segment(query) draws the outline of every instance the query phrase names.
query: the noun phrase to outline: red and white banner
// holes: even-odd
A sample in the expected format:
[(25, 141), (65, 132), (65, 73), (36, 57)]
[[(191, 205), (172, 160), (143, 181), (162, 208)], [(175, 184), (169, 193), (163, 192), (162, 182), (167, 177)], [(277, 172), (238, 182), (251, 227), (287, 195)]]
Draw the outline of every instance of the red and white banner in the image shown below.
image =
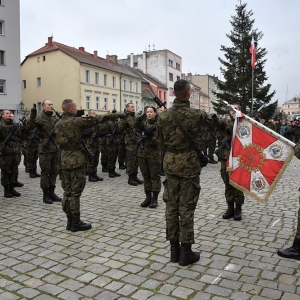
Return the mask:
[(265, 202), (272, 192), (294, 154), (294, 148), (295, 144), (260, 123), (237, 111), (241, 117), (236, 117), (233, 131), (231, 152), (229, 158), (227, 171), (230, 171), (230, 184), (261, 202)]
[(255, 69), (256, 55), (256, 51), (254, 43), (254, 39), (252, 36), (252, 39), (250, 47), (250, 53), (252, 54), (251, 59), (251, 66), (254, 70)]

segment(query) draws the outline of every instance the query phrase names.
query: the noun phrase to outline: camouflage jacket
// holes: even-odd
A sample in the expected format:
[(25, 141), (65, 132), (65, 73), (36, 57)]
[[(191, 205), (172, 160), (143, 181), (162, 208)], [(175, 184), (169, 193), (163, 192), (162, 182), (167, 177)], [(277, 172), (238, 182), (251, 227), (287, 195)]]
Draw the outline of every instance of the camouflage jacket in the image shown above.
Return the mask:
[(8, 144), (4, 147), (4, 142), (6, 138), (9, 134), (11, 129), (15, 126), (17, 127), (13, 135), (15, 138), (19, 139), (23, 136), (22, 135), (19, 129), (19, 125), (10, 120), (1, 119), (0, 122), (0, 149), (4, 149), (4, 152), (0, 151), (0, 156), (5, 155), (9, 155), (18, 154), (19, 152), (20, 146), (20, 142), (10, 140)]
[[(169, 109), (159, 114), (157, 126), (158, 134), (157, 141), (161, 149), (165, 151), (164, 160), (164, 173), (176, 175), (182, 177), (194, 177), (200, 174), (201, 169), (198, 155), (192, 148), (177, 125)], [(200, 134), (201, 126), (218, 126), (218, 121), (216, 118), (212, 119), (203, 111), (197, 111), (196, 109), (190, 108), (190, 101), (176, 98), (173, 103), (173, 108), (179, 121), (186, 132), (195, 143), (197, 145), (200, 141)]]
[(120, 132), (124, 132), (125, 134), (125, 146), (132, 149), (135, 145), (136, 142), (132, 139), (133, 135), (133, 131), (135, 124), (136, 119), (135, 114), (134, 112), (126, 112), (126, 116), (124, 120), (122, 120), (119, 124), (119, 128)]
[(75, 115), (70, 113), (63, 113), (61, 118), (55, 126), (55, 131), (57, 139), (57, 142), (60, 147), (61, 151), (61, 169), (73, 169), (81, 166), (86, 163), (86, 154), (83, 148), (82, 143), (82, 132), (83, 130), (94, 126), (100, 123), (110, 120), (119, 114), (90, 117), (75, 117)]
[[(221, 127), (217, 132), (216, 137), (217, 135), (217, 147), (218, 145), (217, 151), (218, 152), (217, 155), (219, 159), (223, 160), (227, 160), (230, 154), (231, 142), (230, 138), (232, 134), (232, 131), (234, 123), (234, 119), (233, 118), (229, 119), (231, 120), (225, 119), (220, 120)], [(229, 138), (228, 143), (229, 148), (225, 146), (224, 145), (220, 151), (218, 151), (218, 150), (221, 145), (225, 139)]]
[[(157, 128), (157, 117), (151, 120), (145, 119), (144, 119), (140, 125), (137, 121), (135, 124), (135, 128), (139, 130), (142, 134), (143, 136), (144, 148), (143, 150), (140, 146), (138, 152), (138, 157), (149, 158), (156, 158), (160, 159), (160, 152), (161, 152), (157, 143), (157, 137), (158, 133)], [(153, 130), (154, 135), (152, 137), (144, 135), (143, 134), (144, 130)], [(139, 139), (138, 137), (137, 140)]]
[[(58, 148), (55, 141), (55, 137), (49, 141), (48, 141), (51, 130), (54, 129), (55, 124), (59, 120), (54, 117), (52, 112), (47, 112), (43, 111), (40, 113), (34, 118), (31, 117), (27, 123), (27, 126), (28, 130), (33, 130), (36, 126), (39, 130), (40, 141), (39, 146), (39, 154), (44, 153), (57, 152)], [(48, 142), (47, 141), (49, 142), (49, 146), (45, 148), (44, 144)]]

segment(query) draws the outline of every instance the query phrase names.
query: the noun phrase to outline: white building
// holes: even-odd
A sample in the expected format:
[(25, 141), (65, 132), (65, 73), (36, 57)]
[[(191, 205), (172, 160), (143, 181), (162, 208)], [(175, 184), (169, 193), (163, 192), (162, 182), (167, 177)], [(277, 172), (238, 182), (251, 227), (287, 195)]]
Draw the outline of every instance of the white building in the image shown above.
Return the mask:
[(152, 51), (145, 51), (141, 54), (135, 55), (132, 53), (128, 55), (127, 59), (122, 59), (118, 60), (118, 64), (126, 64), (132, 67), (142, 70), (144, 74), (150, 75), (158, 80), (162, 83), (168, 87), (167, 103), (168, 107), (171, 107), (175, 97), (173, 94), (173, 88), (174, 84), (177, 80), (181, 79), (182, 62), (182, 58), (176, 54), (168, 50), (154, 50)]
[(21, 100), (21, 83), (20, 60), (20, 0), (0, 0), (0, 110), (5, 109), (10, 109), (16, 116)]

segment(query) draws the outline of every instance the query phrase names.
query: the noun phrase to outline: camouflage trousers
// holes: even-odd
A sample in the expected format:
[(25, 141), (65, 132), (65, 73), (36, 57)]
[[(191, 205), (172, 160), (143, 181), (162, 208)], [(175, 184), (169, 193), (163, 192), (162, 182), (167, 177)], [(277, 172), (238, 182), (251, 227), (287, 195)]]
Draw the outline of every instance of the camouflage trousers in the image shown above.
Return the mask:
[(221, 178), (222, 178), (225, 185), (225, 194), (226, 202), (228, 203), (233, 202), (239, 204), (244, 204), (244, 196), (243, 192), (240, 191), (231, 185), (230, 186), (229, 179), (229, 174), (230, 173), (226, 172), (226, 161), (222, 160), (221, 161), (221, 170), (220, 168)]
[(38, 148), (36, 147), (28, 147), (26, 152), (26, 160), (27, 158), (26, 167), (30, 170), (36, 170), (37, 168), (38, 152)]
[(138, 164), (142, 174), (144, 181), (144, 190), (147, 191), (151, 191), (160, 192), (161, 188), (161, 179), (159, 175), (160, 169), (161, 168), (160, 161), (160, 157), (156, 158), (147, 158), (139, 157), (138, 160)]
[(67, 217), (77, 221), (80, 220), (80, 197), (84, 189), (86, 183), (85, 170), (85, 166), (83, 166), (73, 169), (63, 169), (62, 172), (63, 176), (62, 177), (62, 187), (64, 191), (63, 195), (62, 206), (62, 210), (66, 213)]
[(118, 147), (118, 163), (121, 164), (125, 163), (126, 155), (126, 149), (125, 144), (119, 144)]
[(41, 170), (41, 175), (40, 186), (42, 189), (46, 188), (50, 186), (55, 186), (56, 182), (56, 178), (58, 174), (59, 154), (59, 152), (47, 152), (49, 153), (45, 153), (39, 154), (39, 163)]
[(89, 150), (95, 155), (93, 156), (89, 156), (88, 159), (88, 164), (87, 173), (90, 174), (97, 173), (97, 169), (99, 164), (100, 152), (100, 148), (89, 148)]
[(10, 155), (4, 155), (0, 156), (0, 160), (1, 178), (1, 185), (4, 186), (11, 184), (15, 182), (17, 177), (18, 177), (18, 166), (20, 162), (19, 159), (19, 155), (17, 154), (15, 154)]
[(101, 159), (101, 165), (103, 166), (107, 166), (107, 157), (108, 153), (106, 144), (102, 144), (100, 145)]
[(179, 177), (174, 175), (166, 174), (166, 179), (163, 183), (164, 187), (163, 199), (166, 204), (165, 214), (166, 222), (166, 240), (178, 240), (182, 243), (191, 244), (195, 244), (194, 235), (194, 214), (200, 194), (200, 182), (199, 175), (191, 178)]
[(138, 173), (138, 157), (132, 154), (131, 151), (134, 148), (130, 148), (126, 147), (126, 172), (128, 175), (132, 175), (133, 174)]
[(117, 157), (118, 146), (116, 145), (107, 145), (107, 153), (108, 151), (107, 158), (107, 168), (110, 170), (114, 170), (115, 168)]

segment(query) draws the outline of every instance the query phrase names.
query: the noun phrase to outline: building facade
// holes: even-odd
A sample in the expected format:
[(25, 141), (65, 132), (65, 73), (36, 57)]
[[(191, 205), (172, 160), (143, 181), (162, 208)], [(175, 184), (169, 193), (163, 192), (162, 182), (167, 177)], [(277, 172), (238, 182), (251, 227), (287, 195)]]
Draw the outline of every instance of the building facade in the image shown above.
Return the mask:
[(292, 117), (293, 114), (300, 114), (300, 97), (296, 97), (296, 96), (289, 100), (284, 102), (282, 106), (282, 112), (286, 114), (287, 115)]
[(7, 109), (11, 110), (16, 116), (19, 111), (19, 104), (21, 101), (21, 90), (20, 81), (21, 77), (20, 64), (20, 1), (18, 0), (10, 1), (12, 0), (0, 0), (0, 110)]
[[(35, 102), (40, 112), (42, 102), (47, 99), (52, 101), (55, 109), (60, 111), (62, 101), (67, 98), (72, 99), (76, 102), (78, 108), (86, 110), (93, 109), (99, 114), (107, 113), (110, 110), (122, 111), (124, 108), (124, 100), (122, 97), (128, 96), (128, 101), (132, 101), (141, 103), (141, 79), (128, 69), (118, 65), (108, 55), (105, 59), (98, 56), (97, 50), (92, 53), (86, 52), (84, 47), (75, 48), (54, 41), (50, 36), (45, 46), (28, 55), (21, 64), (22, 88), (22, 99), (27, 107), (31, 107)], [(131, 91), (125, 81), (131, 82), (134, 87)]]
[(118, 63), (128, 65), (134, 68), (140, 69), (144, 74), (149, 75), (156, 79), (166, 86), (168, 90), (166, 97), (167, 107), (171, 107), (175, 97), (173, 94), (173, 87), (175, 82), (181, 78), (182, 68), (182, 58), (178, 55), (168, 50), (155, 50), (151, 51), (145, 51), (141, 54), (135, 55), (132, 53), (125, 59), (118, 60)]

